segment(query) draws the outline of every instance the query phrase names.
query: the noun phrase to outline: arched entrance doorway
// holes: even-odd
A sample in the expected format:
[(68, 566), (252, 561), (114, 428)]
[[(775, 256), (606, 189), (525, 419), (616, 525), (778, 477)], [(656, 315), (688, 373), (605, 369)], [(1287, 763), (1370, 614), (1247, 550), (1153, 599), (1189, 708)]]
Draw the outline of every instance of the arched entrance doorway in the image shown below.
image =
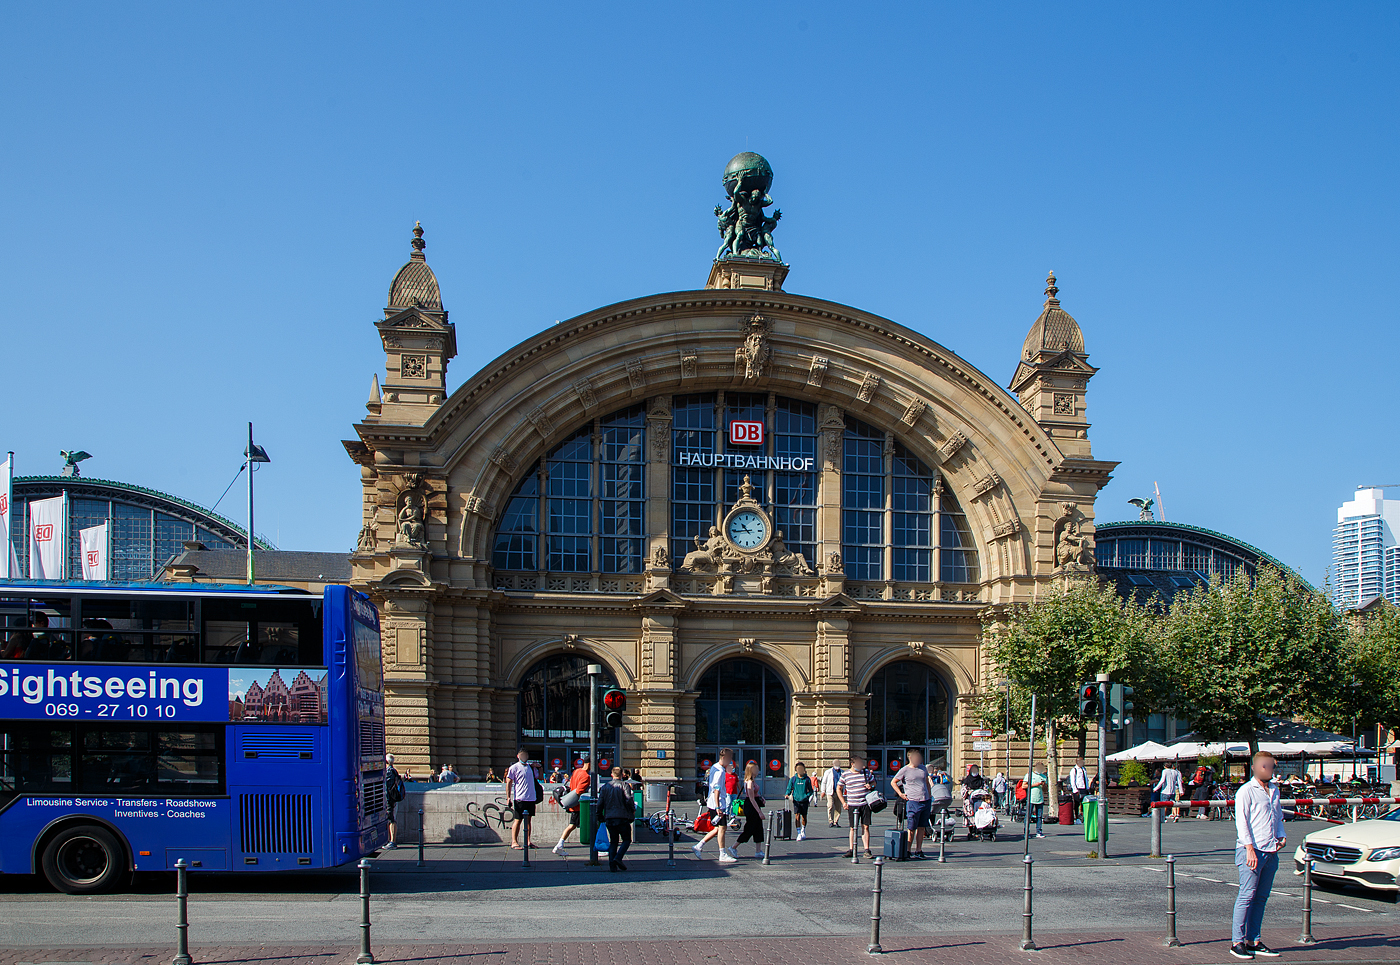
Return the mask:
[(789, 694), (780, 676), (763, 662), (750, 659), (729, 659), (712, 666), (699, 681), (695, 717), (697, 760), (697, 777), (701, 779), (716, 760), (721, 747), (732, 747), (741, 773), (748, 761), (757, 762), (766, 780), (764, 795), (770, 798), (783, 789), (788, 772), (788, 742)]
[[(590, 657), (568, 654), (554, 654), (534, 664), (520, 682), (518, 702), (518, 744), (526, 749), (532, 761), (540, 761), (546, 775), (556, 766), (569, 772), (589, 749), (590, 706), (588, 664), (598, 662)], [(600, 731), (598, 748), (600, 770), (616, 764), (617, 728)], [(615, 686), (614, 677), (606, 672), (598, 680), (599, 687)]]
[(922, 750), (927, 764), (947, 768), (952, 705), (948, 689), (940, 676), (930, 666), (914, 661), (898, 661), (887, 665), (875, 673), (868, 687), (867, 749), (870, 767), (890, 777), (904, 764), (909, 748)]

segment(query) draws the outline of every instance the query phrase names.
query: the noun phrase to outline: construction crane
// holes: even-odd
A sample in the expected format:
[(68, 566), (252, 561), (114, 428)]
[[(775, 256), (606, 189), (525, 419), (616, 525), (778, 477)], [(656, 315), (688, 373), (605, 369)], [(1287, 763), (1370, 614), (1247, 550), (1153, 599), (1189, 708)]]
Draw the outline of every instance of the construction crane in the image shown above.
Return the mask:
[(1356, 488), (1359, 490), (1366, 489), (1391, 489), (1393, 488), (1400, 489), (1400, 483), (1395, 484), (1367, 485), (1360, 485)]

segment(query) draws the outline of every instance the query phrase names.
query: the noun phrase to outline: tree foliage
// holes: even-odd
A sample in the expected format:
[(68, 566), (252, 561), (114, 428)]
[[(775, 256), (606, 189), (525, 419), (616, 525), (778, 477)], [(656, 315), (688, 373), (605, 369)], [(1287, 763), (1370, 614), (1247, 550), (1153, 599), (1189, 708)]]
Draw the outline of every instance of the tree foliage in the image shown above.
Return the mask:
[(1220, 578), (1177, 595), (1160, 622), (1160, 646), (1156, 659), (1161, 673), (1156, 690), (1157, 703), (1185, 719), (1199, 738), (1238, 740), (1256, 746), (1256, 733), (1266, 716), (1297, 716), (1316, 721), (1328, 720), (1343, 700), (1348, 652), (1346, 624), (1327, 598), (1303, 584), (1296, 575), (1262, 565), (1252, 579), (1242, 569), (1227, 581)]
[(1350, 620), (1342, 665), (1343, 682), (1336, 704), (1319, 722), (1340, 732), (1347, 732), (1355, 724), (1380, 724), (1388, 729), (1400, 727), (1400, 608), (1382, 600), (1374, 611)]

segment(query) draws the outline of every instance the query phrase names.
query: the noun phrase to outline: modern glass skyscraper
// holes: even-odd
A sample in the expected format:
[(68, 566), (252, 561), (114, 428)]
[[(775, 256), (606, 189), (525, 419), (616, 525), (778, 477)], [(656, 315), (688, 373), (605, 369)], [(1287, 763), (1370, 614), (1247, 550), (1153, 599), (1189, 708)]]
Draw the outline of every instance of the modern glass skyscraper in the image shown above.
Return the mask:
[(1400, 606), (1400, 542), (1396, 539), (1400, 530), (1400, 500), (1386, 500), (1382, 488), (1357, 489), (1353, 499), (1344, 503), (1338, 510), (1338, 523), (1334, 533), (1334, 603), (1343, 608), (1360, 606), (1379, 595)]

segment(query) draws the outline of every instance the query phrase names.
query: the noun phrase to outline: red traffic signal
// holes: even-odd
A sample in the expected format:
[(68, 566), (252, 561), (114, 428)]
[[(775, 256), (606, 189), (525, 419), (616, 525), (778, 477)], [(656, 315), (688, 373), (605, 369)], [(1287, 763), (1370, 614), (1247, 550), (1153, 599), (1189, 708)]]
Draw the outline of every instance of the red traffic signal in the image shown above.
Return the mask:
[(1081, 717), (1099, 717), (1099, 689), (1096, 683), (1083, 683), (1078, 689), (1079, 713)]
[(626, 692), (615, 687), (607, 690), (604, 694), (602, 700), (605, 711), (604, 720), (604, 728), (614, 728), (622, 725), (622, 715), (626, 707)]

